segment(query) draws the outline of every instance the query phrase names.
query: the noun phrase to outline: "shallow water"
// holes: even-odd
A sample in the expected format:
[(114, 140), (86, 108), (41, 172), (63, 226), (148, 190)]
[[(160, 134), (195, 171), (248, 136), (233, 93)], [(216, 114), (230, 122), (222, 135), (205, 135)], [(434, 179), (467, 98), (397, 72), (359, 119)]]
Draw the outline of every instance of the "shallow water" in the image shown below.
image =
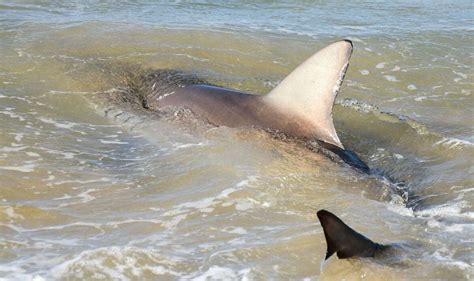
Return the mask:
[[(473, 179), (473, 75), (472, 4), (469, 0), (433, 5), (427, 2), (354, 3), (317, 1), (280, 4), (269, 1), (255, 3), (159, 3), (145, 1), (113, 2), (1, 1), (0, 14), (0, 278), (21, 280), (62, 279), (72, 280), (93, 279), (240, 279), (379, 280), (382, 276), (388, 280), (473, 279), (474, 188)], [(134, 127), (105, 116), (94, 98), (98, 91), (107, 91), (124, 84), (122, 71), (137, 68), (172, 68), (190, 71), (216, 84), (262, 94), (268, 92), (297, 65), (320, 48), (343, 37), (354, 41), (355, 51), (334, 111), (335, 124), (343, 143), (361, 156), (379, 175), (367, 177), (293, 143), (281, 142), (257, 130), (220, 128), (191, 130), (150, 118)], [(326, 246), (315, 212), (322, 208), (332, 211), (357, 230), (380, 243), (403, 242), (414, 248), (399, 257), (399, 264), (389, 266), (369, 260), (331, 260), (323, 263)], [(389, 200), (396, 182), (408, 198), (407, 204)]]

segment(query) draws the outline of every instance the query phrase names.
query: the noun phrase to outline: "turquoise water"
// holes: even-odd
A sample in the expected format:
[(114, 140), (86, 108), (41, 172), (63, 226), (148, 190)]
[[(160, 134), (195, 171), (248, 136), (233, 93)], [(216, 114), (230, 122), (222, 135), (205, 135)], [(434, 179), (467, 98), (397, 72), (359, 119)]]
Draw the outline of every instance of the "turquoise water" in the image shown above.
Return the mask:
[[(419, 280), (470, 280), (473, 275), (474, 214), (473, 169), (473, 6), (472, 1), (394, 1), (386, 2), (306, 1), (278, 3), (272, 1), (252, 2), (59, 1), (0, 1), (0, 277), (8, 280), (91, 279), (174, 280), (178, 279), (257, 280), (318, 279)], [(183, 128), (130, 111), (141, 124), (134, 128), (119, 118), (105, 117), (99, 101), (94, 98), (99, 91), (114, 91), (130, 78), (126, 71), (165, 68), (188, 70), (218, 85), (261, 94), (267, 93), (296, 66), (325, 45), (346, 37), (354, 42), (354, 53), (334, 110), (335, 125), (342, 142), (361, 156), (377, 173), (373, 176), (361, 175), (295, 144), (275, 140), (260, 130), (215, 128)], [(382, 243), (405, 242), (414, 249), (401, 256), (397, 267), (368, 260), (347, 261), (332, 259), (323, 264), (326, 249), (323, 234), (314, 212), (322, 208), (328, 209), (374, 240)]]
[(13, 25), (26, 22), (39, 22), (72, 25), (84, 22), (99, 21), (154, 26), (185, 27), (211, 29), (215, 28), (239, 31), (267, 31), (280, 33), (301, 34), (312, 36), (329, 36), (380, 35), (387, 38), (402, 33), (433, 32), (467, 32), (472, 30), (472, 1), (358, 1), (351, 3), (344, 1), (291, 1), (287, 2), (273, 1), (226, 1), (222, 2), (210, 1), (72, 1), (2, 1), (2, 19), (5, 25)]

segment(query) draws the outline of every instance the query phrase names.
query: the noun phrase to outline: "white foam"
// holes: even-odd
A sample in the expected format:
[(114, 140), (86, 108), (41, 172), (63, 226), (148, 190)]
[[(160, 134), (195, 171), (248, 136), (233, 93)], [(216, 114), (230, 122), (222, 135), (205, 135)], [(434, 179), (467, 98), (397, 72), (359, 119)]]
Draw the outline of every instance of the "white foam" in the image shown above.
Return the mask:
[(73, 197), (67, 194), (65, 194), (61, 197), (54, 198), (51, 200), (67, 200), (73, 198)]
[(217, 266), (211, 266), (206, 272), (196, 277), (192, 278), (192, 280), (197, 281), (201, 281), (220, 280), (238, 280), (238, 276), (236, 272), (230, 268)]
[(221, 192), (218, 196), (217, 198), (222, 198), (229, 197), (227, 196), (237, 191), (239, 189), (233, 188), (228, 188), (222, 191)]
[(41, 117), (37, 119), (45, 123), (53, 125), (58, 128), (69, 129), (71, 129), (77, 125), (76, 123), (68, 122), (67, 121), (59, 122), (49, 118)]
[(41, 147), (36, 147), (39, 149), (46, 151), (46, 152), (52, 154), (61, 155), (65, 158), (63, 159), (73, 159), (76, 155), (76, 153), (71, 152), (67, 152), (55, 150)]
[(37, 153), (33, 152), (26, 152), (27, 155), (31, 157), (39, 157), (41, 156)]
[(466, 76), (468, 75), (460, 72), (457, 72), (453, 70), (453, 73), (460, 76), (464, 79), (467, 79), (468, 76)]
[(420, 210), (413, 212), (418, 216), (431, 218), (436, 217), (463, 217), (470, 216), (470, 213), (462, 213), (462, 209), (470, 205), (465, 201), (459, 201), (459, 202), (447, 204), (446, 205), (436, 206), (431, 208)]
[[(81, 198), (80, 202), (82, 203), (86, 203), (92, 201), (96, 199), (97, 198), (89, 194), (90, 193), (96, 191), (96, 189), (89, 189), (77, 195), (77, 197)], [(65, 206), (69, 204), (64, 204), (60, 206)]]
[[(136, 268), (136, 260), (130, 252), (129, 249), (122, 249), (118, 247), (110, 247), (108, 248), (101, 248), (92, 250), (84, 251), (72, 259), (66, 261), (54, 267), (50, 271), (50, 273), (54, 279), (62, 279), (69, 273), (72, 268), (82, 267), (97, 272), (101, 272), (94, 278), (99, 279), (125, 280), (129, 279), (123, 274), (126, 269), (131, 269)], [(108, 262), (112, 262), (115, 266), (109, 267)], [(109, 259), (113, 256), (112, 261)]]
[(82, 203), (85, 203), (91, 201), (95, 199), (96, 198), (88, 193), (90, 193), (96, 191), (94, 188), (91, 188), (83, 192), (78, 194), (77, 197), (81, 197), (82, 199)]
[(89, 92), (75, 91), (64, 91), (54, 90), (50, 90), (48, 93), (48, 94), (55, 95), (57, 94), (62, 95), (70, 94), (75, 95), (80, 95), (93, 94), (93, 92)]
[(24, 136), (24, 134), (22, 133), (16, 133), (13, 135), (15, 135), (14, 139), (16, 140), (14, 141), (21, 142)]
[(407, 89), (411, 90), (415, 90), (418, 88), (413, 84), (411, 84), (407, 86)]
[(13, 119), (18, 119), (20, 121), (25, 121), (26, 119), (18, 114), (13, 112), (7, 111), (0, 111), (0, 114), (3, 114), (8, 116)]
[(366, 69), (362, 70), (359, 70), (359, 72), (363, 75), (369, 75), (370, 74), (369, 70), (364, 70)]
[(445, 231), (450, 232), (462, 232), (466, 229), (464, 228), (471, 228), (470, 234), (471, 232), (472, 234), (473, 226), (470, 224), (450, 224), (452, 225), (445, 226)]
[[(103, 177), (99, 179), (83, 180), (68, 180), (60, 181), (53, 183), (56, 185), (60, 185), (68, 183), (71, 183), (86, 184), (100, 182), (111, 182), (111, 179), (110, 179), (106, 177)], [(48, 179), (49, 180), (51, 177), (48, 178)]]
[(433, 144), (436, 145), (440, 145), (449, 147), (450, 149), (465, 146), (473, 146), (473, 143), (469, 141), (455, 138), (444, 138), (439, 141)]
[(235, 202), (231, 201), (226, 201), (228, 202), (224, 202), (222, 205), (223, 207), (227, 207), (231, 206), (235, 204)]
[(235, 209), (239, 211), (245, 211), (253, 208), (254, 207), (254, 203), (252, 202), (247, 198), (246, 200), (238, 200), (235, 206)]
[(235, 185), (237, 186), (224, 189), (216, 196), (183, 203), (176, 206), (171, 210), (165, 212), (161, 216), (168, 217), (174, 217), (170, 221), (163, 222), (163, 226), (170, 228), (176, 227), (179, 222), (187, 217), (186, 213), (194, 209), (206, 214), (214, 211), (214, 205), (221, 204), (225, 207), (235, 205), (236, 210), (243, 211), (253, 208), (256, 205), (261, 205), (266, 208), (271, 205), (267, 202), (261, 203), (251, 198), (230, 200), (224, 200), (231, 194), (237, 191), (239, 187), (247, 186), (252, 181), (256, 179), (256, 177), (251, 176)]
[(17, 146), (15, 147), (4, 147), (0, 148), (0, 152), (15, 152), (23, 150), (29, 147), (25, 146)]
[(200, 200), (184, 203), (177, 206), (175, 207), (178, 209), (186, 208), (190, 208), (201, 209), (208, 208), (212, 205), (213, 205), (215, 199), (218, 199), (215, 197), (211, 197), (213, 198), (205, 198)]
[(428, 227), (433, 228), (438, 228), (442, 227), (441, 223), (438, 221), (434, 219), (429, 219), (427, 222)]
[(387, 62), (383, 62), (379, 63), (375, 66), (377, 69), (381, 69), (385, 67), (385, 63)]
[(214, 208), (207, 207), (209, 208), (202, 208), (201, 207), (200, 212), (205, 213), (212, 213), (214, 210)]
[(413, 210), (401, 204), (389, 204), (388, 206), (388, 210), (392, 211), (399, 214), (403, 216), (411, 217), (415, 217), (414, 216)]
[(12, 171), (14, 171), (26, 173), (32, 172), (36, 169), (33, 169), (37, 166), (34, 164), (25, 164), (27, 165), (19, 166), (0, 166), (0, 169)]
[(173, 148), (174, 146), (175, 150), (177, 150), (185, 148), (193, 147), (198, 146), (204, 146), (205, 144), (205, 142), (200, 142), (198, 143), (186, 143), (188, 144), (177, 143), (173, 144)]
[(9, 218), (14, 219), (19, 219), (23, 220), (25, 219), (24, 216), (21, 215), (16, 213), (13, 207), (9, 206), (7, 206), (3, 211)]
[(130, 144), (127, 142), (125, 142), (117, 140), (111, 141), (100, 139), (98, 140), (103, 144)]
[(182, 214), (175, 216), (171, 219), (167, 221), (163, 221), (162, 224), (162, 226), (168, 229), (176, 228), (179, 223), (183, 220), (187, 218), (187, 215), (185, 214)]
[(163, 275), (167, 274), (176, 276), (180, 276), (180, 274), (179, 273), (172, 270), (170, 270), (161, 265), (157, 265), (159, 266), (143, 266), (143, 269), (148, 269), (156, 275)]
[(241, 187), (248, 186), (251, 185), (249, 184), (258, 180), (258, 176), (248, 176), (247, 178), (241, 181), (236, 184), (236, 187)]
[(384, 77), (387, 81), (394, 82), (399, 82), (399, 80), (394, 76), (389, 75), (385, 75)]
[(397, 159), (399, 160), (404, 159), (404, 156), (400, 154), (394, 153), (393, 156)]
[(441, 249), (441, 251), (437, 251), (431, 255), (431, 257), (438, 261), (441, 261), (446, 264), (450, 265), (455, 266), (463, 270), (471, 269), (473, 267), (469, 264), (461, 261), (458, 261), (453, 259), (451, 254), (449, 254), (447, 255), (442, 252), (446, 249)]
[(181, 56), (192, 59), (193, 60), (203, 62), (209, 61), (209, 59), (205, 58), (201, 58), (189, 55), (190, 54), (174, 54), (177, 56)]
[(233, 227), (229, 228), (231, 229), (227, 228), (223, 230), (228, 233), (244, 235), (248, 234), (248, 233), (244, 228), (240, 227)]

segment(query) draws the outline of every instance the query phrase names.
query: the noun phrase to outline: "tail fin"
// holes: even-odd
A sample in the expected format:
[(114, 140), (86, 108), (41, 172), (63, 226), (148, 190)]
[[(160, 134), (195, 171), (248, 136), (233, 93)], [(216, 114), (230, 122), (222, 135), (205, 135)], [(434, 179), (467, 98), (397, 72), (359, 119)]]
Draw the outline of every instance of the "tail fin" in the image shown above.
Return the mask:
[(386, 246), (375, 243), (359, 233), (353, 230), (335, 215), (325, 210), (321, 210), (317, 212), (317, 214), (323, 228), (327, 244), (327, 253), (325, 259), (327, 259), (335, 253), (341, 259), (353, 257), (374, 257), (377, 251), (378, 252), (389, 246)]
[(321, 141), (317, 142), (323, 147), (331, 151), (340, 157), (343, 161), (362, 172), (365, 173), (369, 174), (370, 172), (370, 168), (353, 152), (349, 150), (341, 149), (340, 147)]
[(320, 140), (337, 146), (344, 149), (338, 137), (333, 124), (332, 111), (334, 102), (348, 66), (349, 61), (352, 51), (352, 42), (348, 40), (344, 40), (332, 44), (319, 51), (305, 61), (294, 70), (276, 87), (264, 98), (268, 101), (286, 112), (292, 112), (296, 115), (303, 118), (313, 125), (314, 129), (314, 137)]

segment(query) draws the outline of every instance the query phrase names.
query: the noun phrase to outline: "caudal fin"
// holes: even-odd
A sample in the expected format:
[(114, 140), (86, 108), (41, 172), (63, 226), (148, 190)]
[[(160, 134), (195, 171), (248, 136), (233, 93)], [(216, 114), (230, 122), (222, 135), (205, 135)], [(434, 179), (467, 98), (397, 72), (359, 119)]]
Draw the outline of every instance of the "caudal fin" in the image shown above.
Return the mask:
[(347, 225), (335, 215), (325, 210), (321, 210), (317, 212), (317, 214), (323, 228), (327, 244), (327, 253), (325, 259), (327, 259), (335, 253), (341, 259), (353, 257), (374, 257), (377, 252), (382, 250), (388, 246), (375, 243), (361, 234), (355, 231)]
[(352, 51), (352, 42), (348, 40), (343, 40), (332, 44), (317, 52), (297, 67), (265, 97), (266, 100), (282, 110), (292, 113), (302, 118), (313, 125), (314, 129), (314, 137), (320, 140), (337, 146), (344, 149), (338, 137), (333, 124), (332, 111), (334, 102), (345, 75), (349, 62)]

